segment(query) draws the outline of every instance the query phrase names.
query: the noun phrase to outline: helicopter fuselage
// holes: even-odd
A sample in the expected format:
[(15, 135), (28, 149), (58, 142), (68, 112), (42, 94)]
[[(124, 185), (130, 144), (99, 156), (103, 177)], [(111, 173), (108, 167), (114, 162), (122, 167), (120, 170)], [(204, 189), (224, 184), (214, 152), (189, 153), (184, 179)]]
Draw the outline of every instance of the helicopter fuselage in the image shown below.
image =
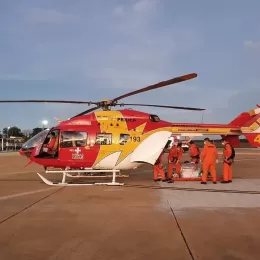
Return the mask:
[[(45, 167), (54, 167), (64, 169), (68, 167), (76, 169), (80, 168), (129, 170), (137, 167), (145, 163), (154, 164), (165, 147), (168, 141), (171, 143), (171, 138), (173, 134), (177, 136), (181, 135), (192, 136), (214, 135), (229, 136), (237, 142), (238, 136), (242, 134), (240, 128), (232, 126), (228, 124), (207, 124), (173, 123), (162, 120), (156, 115), (128, 109), (117, 111), (102, 111), (94, 112), (85, 116), (80, 116), (63, 122), (49, 130), (46, 130), (33, 137), (23, 145), (19, 154), (26, 155), (34, 162)], [(51, 143), (52, 135), (56, 138), (53, 147), (48, 146)]]
[[(155, 164), (154, 163), (162, 151), (172, 134), (171, 122), (161, 121), (158, 116), (136, 111), (126, 109), (119, 111), (98, 111), (85, 116), (81, 116), (73, 119), (62, 122), (57, 126), (49, 130), (44, 131), (35, 136), (25, 143), (20, 152), (23, 155), (27, 155), (32, 161), (45, 167), (52, 167), (65, 169), (66, 167), (75, 168), (112, 169), (126, 170), (135, 168), (145, 163)], [(55, 141), (54, 148), (50, 149), (48, 145), (51, 135), (55, 135)]]

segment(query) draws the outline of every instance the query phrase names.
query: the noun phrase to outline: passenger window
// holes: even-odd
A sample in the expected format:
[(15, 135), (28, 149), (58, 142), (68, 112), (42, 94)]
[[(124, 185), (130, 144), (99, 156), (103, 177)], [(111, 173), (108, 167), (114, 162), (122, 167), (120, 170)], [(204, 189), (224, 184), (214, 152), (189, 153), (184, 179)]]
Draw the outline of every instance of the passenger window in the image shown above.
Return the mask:
[(128, 134), (120, 134), (120, 137), (119, 144), (122, 145), (126, 144), (128, 139), (129, 139), (130, 135)]
[(87, 145), (87, 133), (85, 132), (67, 131), (63, 131), (61, 135), (61, 140), (60, 147), (62, 148), (79, 147), (83, 147)]
[(153, 122), (160, 122), (160, 118), (156, 115), (152, 115), (151, 113), (150, 118), (150, 120)]
[(96, 144), (101, 145), (111, 145), (112, 143), (112, 134), (110, 133), (106, 133), (104, 134), (97, 134), (96, 137)]

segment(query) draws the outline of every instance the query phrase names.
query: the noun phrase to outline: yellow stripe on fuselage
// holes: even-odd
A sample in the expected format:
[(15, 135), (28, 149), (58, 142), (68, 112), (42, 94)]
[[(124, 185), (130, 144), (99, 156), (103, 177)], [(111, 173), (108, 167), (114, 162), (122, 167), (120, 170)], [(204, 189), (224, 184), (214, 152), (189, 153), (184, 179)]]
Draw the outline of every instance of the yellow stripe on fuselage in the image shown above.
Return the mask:
[[(101, 133), (112, 133), (112, 145), (100, 145), (100, 151), (96, 159), (95, 164), (99, 163), (102, 160), (106, 157), (116, 152), (121, 151), (121, 153), (118, 159), (117, 164), (124, 160), (129, 154), (131, 154), (142, 141), (152, 134), (159, 131), (171, 131), (172, 127), (165, 127), (156, 129), (143, 134), (146, 124), (146, 122), (137, 127), (133, 130), (128, 131), (127, 122), (125, 121), (118, 120), (118, 118), (125, 118), (120, 111), (98, 111), (100, 112), (95, 112), (96, 118), (100, 125)], [(132, 139), (130, 137), (124, 145), (120, 145), (120, 134), (128, 134)], [(134, 141), (134, 137), (140, 138), (140, 141)]]
[(255, 121), (253, 124), (248, 127), (241, 127), (241, 130), (244, 131), (250, 131), (248, 132), (253, 131), (254, 131), (258, 129), (259, 127), (259, 126)]
[(118, 151), (117, 146), (118, 148), (118, 138), (114, 138), (118, 135), (119, 132), (124, 132), (124, 129), (127, 129), (127, 125), (126, 122), (122, 121), (118, 121), (117, 118), (121, 118), (123, 117), (120, 111), (99, 111), (94, 113), (96, 114), (95, 115), (97, 120), (100, 125), (100, 132), (103, 133), (112, 133), (112, 144), (110, 145), (100, 145), (100, 150), (95, 162), (95, 164), (98, 163), (106, 157), (113, 153)]
[[(206, 134), (212, 135), (233, 134), (231, 135), (239, 134), (240, 130), (241, 129), (227, 128), (209, 128), (191, 127), (172, 127), (171, 130), (173, 134), (190, 133), (200, 133), (204, 135), (208, 135)], [(238, 133), (233, 132), (235, 129), (237, 132)]]
[(140, 142), (137, 142), (131, 141), (130, 137), (128, 140), (125, 144), (126, 145), (119, 145), (118, 149), (122, 151), (119, 158), (118, 159), (117, 164), (118, 164), (122, 161), (130, 154), (133, 152), (143, 139), (142, 136), (142, 134), (146, 125), (146, 123), (143, 124), (135, 128), (135, 132), (134, 130), (127, 131), (127, 129), (126, 128), (125, 134), (129, 134), (131, 138), (135, 137), (139, 137), (140, 138)]
[[(128, 155), (132, 153), (142, 141), (154, 133), (161, 131), (168, 131), (174, 134), (189, 133), (200, 133), (204, 135), (219, 135), (226, 134), (239, 135), (242, 133), (235, 133), (230, 130), (239, 130), (239, 128), (211, 128), (189, 127), (178, 127), (174, 126), (164, 127), (158, 128), (147, 132), (143, 134), (146, 124), (146, 122), (140, 125), (134, 129), (129, 131), (128, 129), (127, 122), (119, 119), (125, 119), (120, 111), (99, 111), (94, 113), (97, 120), (100, 125), (101, 133), (112, 133), (112, 144), (108, 145), (100, 145), (100, 150), (95, 162), (95, 165), (101, 161), (106, 157), (116, 152), (121, 152), (121, 153), (116, 164), (118, 164), (125, 159)], [(133, 139), (129, 138), (125, 144), (120, 145), (120, 134), (128, 134)], [(134, 141), (134, 137), (138, 137), (139, 141)]]

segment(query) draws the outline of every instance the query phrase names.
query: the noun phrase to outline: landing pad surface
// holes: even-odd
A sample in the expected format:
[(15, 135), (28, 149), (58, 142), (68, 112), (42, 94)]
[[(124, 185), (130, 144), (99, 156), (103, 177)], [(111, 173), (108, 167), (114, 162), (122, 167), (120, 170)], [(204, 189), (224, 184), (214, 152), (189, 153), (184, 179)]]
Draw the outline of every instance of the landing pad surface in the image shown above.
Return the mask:
[[(214, 185), (210, 183), (203, 185), (198, 182), (153, 183), (152, 166), (145, 166), (130, 172), (125, 172), (131, 176), (122, 180), (126, 185), (122, 187), (92, 186), (80, 187), (50, 187), (42, 183), (36, 172), (44, 173), (43, 168), (36, 165), (31, 165), (25, 168), (26, 159), (15, 154), (11, 155), (0, 155), (0, 259), (18, 260), (39, 259), (94, 259), (165, 259), (259, 259), (260, 224), (259, 220), (260, 212), (260, 151), (241, 149), (237, 150), (237, 156), (234, 168), (234, 183)], [(216, 170), (221, 174), (221, 162)], [(53, 176), (53, 180), (60, 180), (61, 176)]]

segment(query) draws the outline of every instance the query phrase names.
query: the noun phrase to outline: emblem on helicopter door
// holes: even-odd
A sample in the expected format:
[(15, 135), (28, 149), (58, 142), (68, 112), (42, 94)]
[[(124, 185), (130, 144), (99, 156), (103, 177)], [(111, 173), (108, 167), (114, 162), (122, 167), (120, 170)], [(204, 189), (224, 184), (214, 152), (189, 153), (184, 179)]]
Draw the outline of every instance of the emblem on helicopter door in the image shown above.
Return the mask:
[(83, 160), (84, 159), (84, 155), (79, 147), (76, 147), (78, 148), (72, 151), (75, 153), (72, 153), (72, 159), (75, 160)]

